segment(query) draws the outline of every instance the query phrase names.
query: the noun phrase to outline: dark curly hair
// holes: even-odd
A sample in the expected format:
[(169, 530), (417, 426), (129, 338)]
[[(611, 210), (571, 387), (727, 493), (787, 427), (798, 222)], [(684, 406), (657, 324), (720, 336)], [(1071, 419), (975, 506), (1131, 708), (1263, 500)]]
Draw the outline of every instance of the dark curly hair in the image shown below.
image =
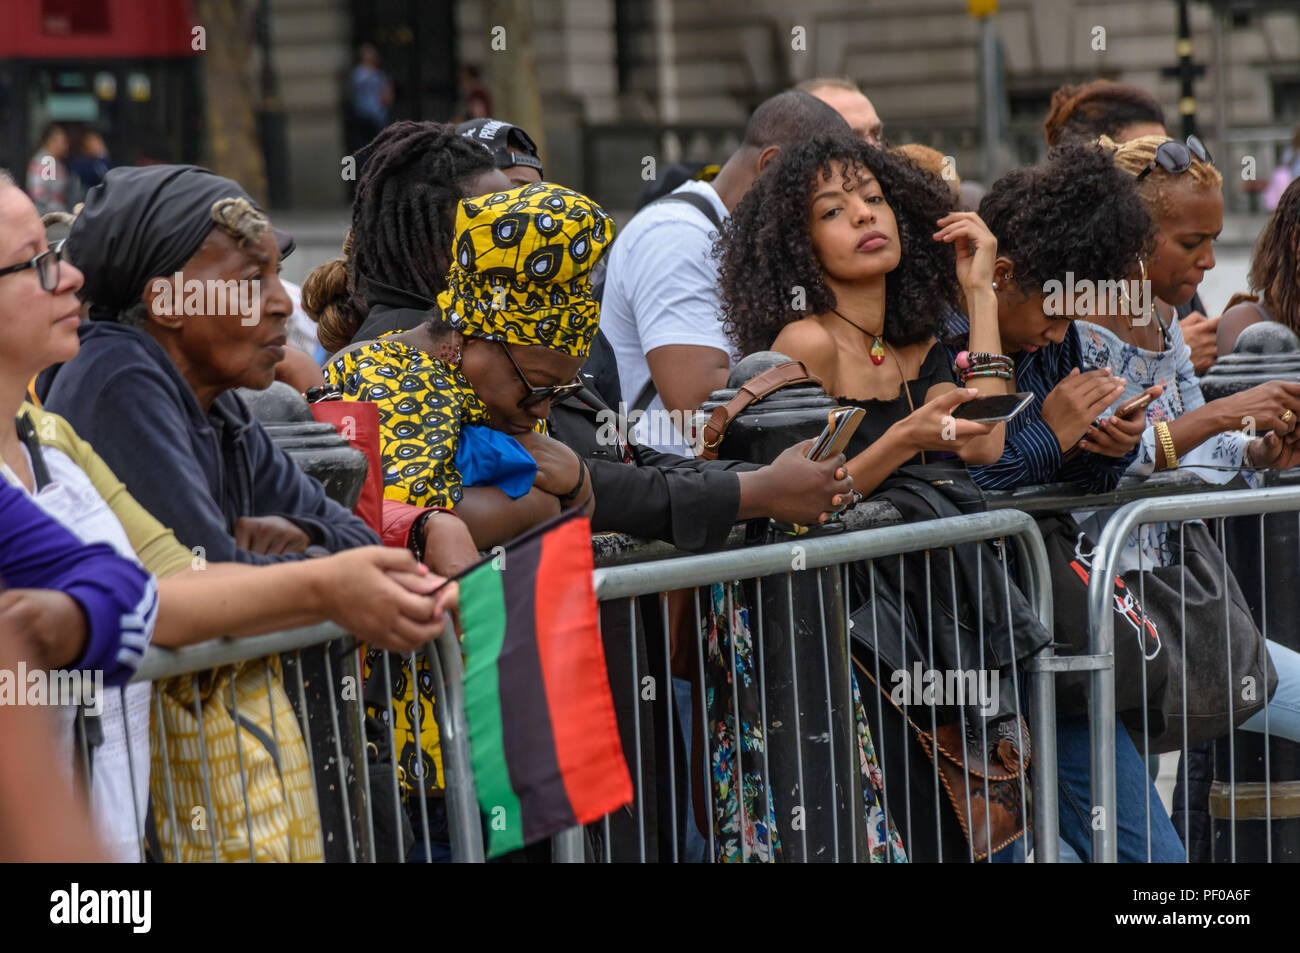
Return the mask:
[[(721, 263), (719, 276), (724, 329), (744, 354), (768, 348), (784, 326), (814, 314), (826, 313), (838, 304), (832, 290), (823, 281), (821, 267), (813, 249), (809, 224), (811, 200), (820, 177), (846, 170), (848, 189), (856, 188), (858, 179), (874, 175), (896, 218), (901, 249), (900, 265), (886, 277), (885, 341), (899, 347), (938, 336), (949, 311), (962, 310), (962, 295), (956, 278), (953, 246), (931, 240), (938, 219), (952, 211), (952, 193), (944, 182), (900, 154), (888, 152), (854, 137), (821, 137), (787, 148), (756, 180), (727, 221), (713, 251)], [(804, 310), (793, 309), (791, 288), (804, 288)]]
[(998, 179), (981, 201), (978, 213), (998, 240), (998, 254), (1013, 261), (1013, 284), (1027, 294), (1041, 291), (1048, 280), (1064, 281), (1067, 272), (1092, 281), (1122, 280), (1129, 276), (1136, 264), (1153, 246), (1154, 224), (1135, 187), (1134, 177), (1116, 166), (1109, 152), (1101, 146), (1073, 143), (1054, 148), (1043, 163), (1014, 170)]

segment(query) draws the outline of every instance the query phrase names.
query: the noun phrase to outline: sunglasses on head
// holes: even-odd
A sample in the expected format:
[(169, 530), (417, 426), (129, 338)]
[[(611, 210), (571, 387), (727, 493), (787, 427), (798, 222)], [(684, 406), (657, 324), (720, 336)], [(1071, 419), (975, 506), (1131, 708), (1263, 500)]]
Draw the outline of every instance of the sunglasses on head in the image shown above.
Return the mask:
[(527, 391), (526, 396), (516, 404), (521, 409), (526, 409), (548, 400), (561, 400), (579, 391), (584, 385), (579, 381), (574, 381), (569, 383), (544, 387), (540, 387), (532, 385), (514, 358), (507, 343), (503, 341), (498, 341)]
[(1174, 140), (1165, 141), (1158, 146), (1152, 160), (1136, 178), (1139, 182), (1158, 167), (1162, 168), (1171, 174), (1182, 174), (1190, 169), (1194, 158), (1212, 164), (1213, 160), (1209, 152), (1204, 145), (1195, 135), (1187, 137), (1185, 143)]

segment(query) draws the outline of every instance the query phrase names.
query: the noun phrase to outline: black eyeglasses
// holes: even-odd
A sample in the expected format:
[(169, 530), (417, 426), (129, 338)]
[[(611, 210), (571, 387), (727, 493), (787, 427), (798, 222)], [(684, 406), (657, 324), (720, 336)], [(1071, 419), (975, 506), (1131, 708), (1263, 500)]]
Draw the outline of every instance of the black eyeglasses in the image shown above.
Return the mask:
[(36, 270), (43, 290), (51, 293), (59, 286), (61, 254), (66, 240), (59, 240), (51, 245), (47, 251), (37, 255), (28, 261), (15, 265), (0, 269), (0, 277), (31, 268)]
[(498, 341), (514, 368), (518, 376), (525, 386), (528, 394), (516, 405), (521, 409), (526, 409), (547, 400), (559, 400), (576, 393), (584, 386), (580, 381), (574, 381), (569, 383), (544, 387), (539, 387), (532, 385), (514, 358), (506, 342)]
[(1151, 162), (1136, 178), (1139, 182), (1158, 167), (1172, 174), (1182, 174), (1190, 169), (1194, 158), (1213, 164), (1213, 159), (1204, 145), (1195, 135), (1187, 137), (1185, 143), (1174, 140), (1165, 141), (1158, 146)]

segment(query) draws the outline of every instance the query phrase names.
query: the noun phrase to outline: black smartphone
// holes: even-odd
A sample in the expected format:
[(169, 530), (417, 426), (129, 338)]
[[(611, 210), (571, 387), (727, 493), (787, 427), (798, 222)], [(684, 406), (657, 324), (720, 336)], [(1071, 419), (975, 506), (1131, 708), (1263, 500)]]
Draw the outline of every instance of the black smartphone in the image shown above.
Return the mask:
[(1016, 393), (1018, 394), (991, 396), (976, 398), (958, 406), (952, 414), (955, 418), (980, 422), (996, 423), (1010, 421), (1032, 402), (1034, 394), (1030, 393)]

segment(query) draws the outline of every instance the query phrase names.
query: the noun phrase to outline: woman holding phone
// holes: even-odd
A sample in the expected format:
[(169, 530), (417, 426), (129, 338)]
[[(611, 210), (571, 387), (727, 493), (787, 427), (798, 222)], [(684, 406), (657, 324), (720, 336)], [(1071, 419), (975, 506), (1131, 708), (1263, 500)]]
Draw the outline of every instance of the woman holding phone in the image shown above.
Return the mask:
[[(954, 489), (963, 481), (977, 497), (962, 464), (996, 461), (1002, 452), (1005, 423), (961, 418), (957, 410), (978, 398), (1006, 398), (1011, 392), (1011, 361), (1002, 351), (992, 277), (997, 243), (977, 215), (951, 212), (952, 195), (942, 180), (901, 156), (855, 139), (825, 137), (790, 148), (758, 178), (725, 225), (717, 247), (725, 328), (742, 353), (769, 349), (801, 361), (839, 403), (863, 415), (846, 449), (855, 490), (889, 498), (909, 520), (936, 519), (954, 501), (935, 502), (908, 489), (928, 453), (957, 457), (940, 482)], [(882, 643), (854, 646), (855, 715), (861, 736), (878, 740), (882, 772), (873, 772), (871, 786), (901, 829), (909, 859), (962, 861), (988, 846), (997, 859), (1011, 859), (1018, 846), (968, 844), (953, 811), (940, 810), (931, 764), (903, 714), (887, 700), (878, 706), (857, 673), (903, 664), (875, 656)], [(879, 566), (874, 588), (895, 593), (921, 619), (929, 592), (909, 570), (906, 580)], [(948, 317), (962, 310), (971, 316), (971, 353), (954, 363), (939, 340)], [(934, 636), (928, 662), (952, 653), (977, 658), (976, 638), (954, 628)], [(865, 563), (853, 571), (854, 601), (863, 607), (872, 588)], [(1032, 623), (1017, 631), (1016, 659), (1035, 651)], [(964, 583), (957, 584), (961, 604), (991, 611)], [(933, 706), (940, 724), (957, 720), (956, 707)], [(985, 556), (977, 547), (960, 558), (978, 560)], [(857, 701), (859, 683), (869, 697), (865, 705)], [(947, 582), (935, 581), (935, 591), (948, 591)], [(1008, 630), (990, 622), (989, 632)]]
[[(1113, 313), (1102, 299), (1088, 319), (1077, 321), (1084, 361), (1109, 366), (1128, 382), (1112, 407), (1143, 427), (1136, 457), (1126, 472), (1137, 477), (1172, 468), (1191, 470), (1207, 482), (1222, 484), (1241, 474), (1251, 484), (1257, 483), (1255, 472), (1268, 468), (1286, 469), (1300, 463), (1300, 434), (1295, 431), (1300, 408), (1300, 383), (1273, 381), (1206, 403), (1178, 323), (1167, 319), (1144, 290), (1142, 298), (1121, 297)], [(1112, 150), (1116, 167), (1137, 178), (1138, 193), (1150, 210), (1163, 209), (1167, 226), (1177, 232), (1190, 228), (1216, 235), (1222, 223), (1221, 177), (1198, 142), (1189, 144), (1157, 136), (1147, 136), (1118, 145), (1103, 137), (1102, 146)], [(1140, 542), (1136, 535), (1127, 544), (1120, 572), (1137, 567), (1140, 549), (1144, 567), (1165, 565), (1165, 524), (1145, 525)], [(1130, 274), (1130, 287), (1150, 281), (1148, 263), (1141, 259)]]
[[(855, 139), (822, 137), (789, 150), (750, 190), (725, 225), (718, 247), (725, 328), (743, 354), (769, 348), (802, 362), (842, 404), (862, 407), (867, 413), (848, 446), (849, 472), (858, 491), (868, 495), (898, 468), (934, 451), (953, 454), (970, 463), (992, 462), (1002, 454), (1004, 425), (960, 419), (954, 411), (972, 398), (1010, 394), (1008, 359), (1002, 356), (992, 281), (997, 242), (976, 214), (950, 211), (952, 198), (944, 183), (903, 157)], [(979, 358), (962, 388), (939, 338), (946, 316), (962, 310), (972, 317), (971, 351)]]

